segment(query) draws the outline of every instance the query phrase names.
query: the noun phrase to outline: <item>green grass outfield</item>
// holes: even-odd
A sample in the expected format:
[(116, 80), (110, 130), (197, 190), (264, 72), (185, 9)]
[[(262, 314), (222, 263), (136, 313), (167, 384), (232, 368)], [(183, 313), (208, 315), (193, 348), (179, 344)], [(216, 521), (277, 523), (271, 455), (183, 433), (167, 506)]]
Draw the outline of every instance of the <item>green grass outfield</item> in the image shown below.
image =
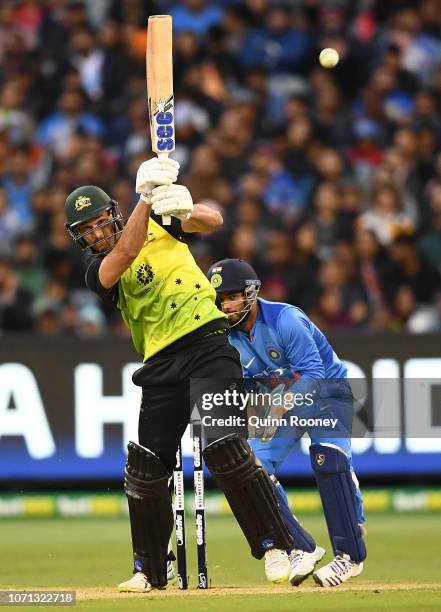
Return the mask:
[[(78, 601), (75, 609), (95, 611), (104, 610), (169, 610), (175, 612), (215, 610), (224, 611), (347, 610), (419, 610), (441, 610), (441, 574), (439, 567), (441, 536), (440, 514), (390, 514), (375, 514), (368, 523), (367, 542), (369, 557), (362, 575), (336, 590), (321, 589), (310, 579), (294, 590), (290, 585), (272, 586), (264, 578), (263, 563), (252, 559), (240, 531), (231, 517), (210, 517), (208, 521), (208, 560), (212, 589), (198, 592), (195, 588), (195, 541), (191, 516), (187, 517), (187, 541), (189, 556), (190, 590), (181, 593), (175, 585), (162, 592), (154, 591), (147, 595), (118, 594), (115, 586), (131, 574), (130, 560), (131, 554), (128, 520), (123, 518), (53, 519), (0, 519), (0, 589), (76, 589)], [(325, 559), (330, 560), (330, 549), (323, 519), (319, 516), (304, 517), (304, 523), (328, 552)], [(53, 605), (50, 609), (67, 609)]]

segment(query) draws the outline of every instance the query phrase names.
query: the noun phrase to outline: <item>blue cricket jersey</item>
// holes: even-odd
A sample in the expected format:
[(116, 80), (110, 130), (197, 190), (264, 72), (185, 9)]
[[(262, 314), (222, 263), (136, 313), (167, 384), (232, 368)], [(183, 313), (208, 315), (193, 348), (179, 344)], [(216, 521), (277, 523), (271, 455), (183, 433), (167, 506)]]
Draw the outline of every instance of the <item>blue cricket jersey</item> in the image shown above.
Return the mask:
[(325, 379), (346, 378), (347, 368), (334, 351), (325, 336), (300, 308), (284, 303), (272, 302), (258, 298), (258, 315), (255, 325), (248, 334), (242, 331), (230, 330), (229, 339), (232, 345), (239, 351), (244, 372), (244, 377), (251, 378), (292, 376), (296, 379)]

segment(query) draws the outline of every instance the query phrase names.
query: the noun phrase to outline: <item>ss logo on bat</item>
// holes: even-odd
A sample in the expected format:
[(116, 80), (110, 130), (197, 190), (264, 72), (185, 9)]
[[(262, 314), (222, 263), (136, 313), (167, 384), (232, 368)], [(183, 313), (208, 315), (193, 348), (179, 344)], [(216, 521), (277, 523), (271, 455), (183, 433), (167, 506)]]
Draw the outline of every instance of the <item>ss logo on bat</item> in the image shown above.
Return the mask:
[(160, 112), (155, 116), (156, 128), (156, 134), (158, 138), (157, 147), (159, 151), (166, 151), (173, 150), (174, 146), (173, 114), (170, 112)]

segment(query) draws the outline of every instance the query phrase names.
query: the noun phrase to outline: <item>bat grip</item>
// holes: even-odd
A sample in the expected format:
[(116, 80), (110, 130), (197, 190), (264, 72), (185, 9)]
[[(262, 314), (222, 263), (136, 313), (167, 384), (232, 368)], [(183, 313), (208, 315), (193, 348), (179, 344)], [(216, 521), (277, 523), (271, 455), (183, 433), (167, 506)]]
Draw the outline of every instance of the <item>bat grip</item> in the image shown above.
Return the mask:
[[(171, 216), (169, 215), (162, 215), (162, 221), (163, 225), (168, 226), (172, 225), (171, 224)], [(157, 153), (159, 159), (163, 159), (168, 158), (168, 154), (167, 152)]]

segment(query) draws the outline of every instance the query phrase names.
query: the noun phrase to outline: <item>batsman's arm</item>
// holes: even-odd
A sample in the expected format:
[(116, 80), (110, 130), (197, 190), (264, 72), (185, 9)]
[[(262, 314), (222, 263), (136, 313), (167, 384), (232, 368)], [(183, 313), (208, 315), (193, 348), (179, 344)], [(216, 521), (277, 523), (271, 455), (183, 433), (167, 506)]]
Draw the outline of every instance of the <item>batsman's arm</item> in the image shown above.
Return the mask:
[(117, 283), (124, 272), (132, 263), (139, 253), (145, 241), (151, 209), (151, 205), (141, 198), (130, 216), (114, 248), (106, 255), (101, 264), (99, 270), (99, 279), (101, 284), (105, 289), (109, 289)]
[(131, 264), (139, 253), (146, 239), (148, 223), (152, 207), (151, 200), (154, 189), (159, 186), (166, 189), (176, 180), (179, 172), (179, 163), (169, 158), (162, 160), (152, 158), (142, 163), (138, 169), (136, 179), (136, 192), (142, 195), (139, 200), (116, 244), (109, 254), (103, 260), (99, 269), (99, 279), (103, 288), (109, 289), (117, 283), (123, 273)]
[(210, 232), (219, 229), (223, 224), (223, 217), (219, 211), (205, 204), (199, 203), (194, 205), (193, 210), (189, 219), (181, 221), (182, 230), (187, 233), (200, 232)]

